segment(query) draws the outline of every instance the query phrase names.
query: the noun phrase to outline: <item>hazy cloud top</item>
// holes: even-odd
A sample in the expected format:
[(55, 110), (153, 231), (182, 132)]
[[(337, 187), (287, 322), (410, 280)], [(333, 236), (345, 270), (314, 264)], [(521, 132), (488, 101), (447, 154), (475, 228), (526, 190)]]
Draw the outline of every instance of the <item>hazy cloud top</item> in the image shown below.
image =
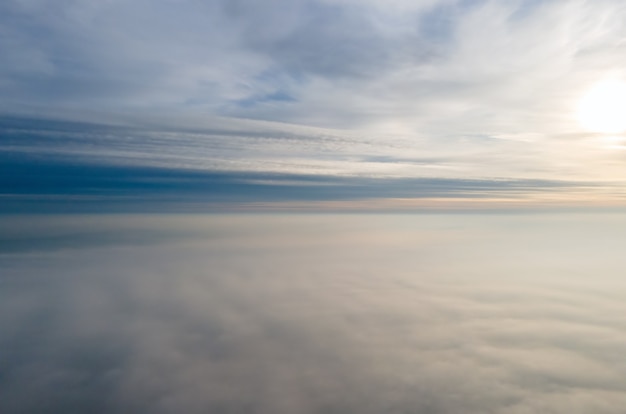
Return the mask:
[(143, 412), (376, 413), (384, 412), (538, 414), (543, 412), (620, 414), (626, 402), (624, 350), (626, 335), (624, 319), (623, 240), (617, 216), (380, 216), (340, 216), (104, 217), (30, 218), (3, 220), (1, 237), (21, 237), (40, 242), (25, 249), (0, 249), (2, 291), (0, 303), (0, 384), (4, 391), (0, 406), (4, 412), (51, 413), (74, 411), (105, 412)]

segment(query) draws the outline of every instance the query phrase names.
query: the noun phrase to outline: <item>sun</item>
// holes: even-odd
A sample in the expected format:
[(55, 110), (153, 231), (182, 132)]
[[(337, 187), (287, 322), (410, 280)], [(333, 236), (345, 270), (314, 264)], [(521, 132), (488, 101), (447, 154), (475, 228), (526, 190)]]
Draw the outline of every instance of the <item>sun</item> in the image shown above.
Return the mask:
[(578, 120), (583, 127), (592, 132), (611, 134), (618, 134), (626, 131), (626, 83), (620, 80), (615, 80), (611, 79), (600, 82), (593, 86), (583, 97), (579, 103), (578, 107), (577, 116)]

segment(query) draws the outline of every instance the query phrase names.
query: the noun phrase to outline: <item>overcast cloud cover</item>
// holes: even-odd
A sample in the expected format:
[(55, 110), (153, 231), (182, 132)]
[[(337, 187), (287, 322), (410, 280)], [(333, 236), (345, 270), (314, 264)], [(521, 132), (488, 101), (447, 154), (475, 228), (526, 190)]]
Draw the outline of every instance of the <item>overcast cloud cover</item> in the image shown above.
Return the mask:
[[(193, 0), (79, 1), (7, 0), (0, 5), (0, 50), (4, 59), (0, 69), (0, 157), (28, 165), (64, 162), (83, 166), (88, 176), (90, 166), (156, 166), (172, 172), (170, 184), (177, 179), (176, 171), (267, 173), (286, 175), (285, 180), (297, 181), (292, 174), (332, 177), (385, 178), (393, 187), (395, 178), (431, 178), (493, 180), (540, 180), (514, 197), (494, 189), (491, 198), (535, 202), (596, 200), (607, 205), (622, 201), (624, 167), (622, 137), (590, 133), (581, 127), (573, 115), (579, 98), (597, 81), (624, 76), (626, 7), (621, 0), (567, 1), (508, 0), (504, 1), (468, 0), (367, 1), (337, 0), (197, 1)], [(28, 199), (6, 189), (2, 193), (18, 211)], [(536, 196), (544, 191), (543, 180), (549, 180), (555, 195), (549, 200)], [(395, 198), (421, 198), (419, 189), (409, 187)], [(389, 199), (374, 186), (365, 199)], [(2, 171), (3, 179), (20, 186), (18, 175)], [(336, 199), (319, 191), (319, 202)], [(54, 188), (64, 185), (63, 177), (57, 177)], [(35, 185), (28, 197), (41, 195)], [(286, 202), (284, 195), (271, 201)], [(553, 183), (564, 183), (558, 192)]]
[(581, 98), (599, 81), (626, 78), (626, 3), (621, 0), (0, 0), (0, 414), (115, 413), (422, 414), (623, 414), (626, 406), (626, 296), (624, 247), (625, 135), (594, 132), (574, 115)]
[(619, 215), (324, 215), (84, 216), (3, 218), (0, 236), (0, 390), (0, 410), (4, 413), (266, 413), (573, 414), (621, 414), (626, 403), (626, 343), (623, 216)]

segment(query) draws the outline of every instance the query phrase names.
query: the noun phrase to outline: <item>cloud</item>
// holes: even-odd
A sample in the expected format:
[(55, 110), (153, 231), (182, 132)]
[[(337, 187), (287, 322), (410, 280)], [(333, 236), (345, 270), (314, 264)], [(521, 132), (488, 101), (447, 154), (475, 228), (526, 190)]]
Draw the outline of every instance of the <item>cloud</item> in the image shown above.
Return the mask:
[[(393, 2), (305, 1), (225, 1), (202, 4), (193, 1), (123, 2), (9, 2), (2, 5), (5, 27), (0, 40), (9, 56), (0, 76), (8, 108), (20, 106), (81, 108), (87, 106), (102, 110), (200, 109), (206, 113), (323, 126), (369, 127), (400, 123), (410, 130), (444, 134), (526, 132), (531, 125), (534, 132), (557, 133), (572, 127), (560, 119), (581, 86), (623, 66), (621, 8), (618, 2), (448, 1)], [(289, 99), (268, 99), (273, 96)]]
[(358, 204), (374, 200), (447, 198), (452, 199), (477, 199), (510, 198), (522, 201), (528, 197), (543, 193), (567, 192), (573, 188), (587, 188), (588, 184), (560, 181), (435, 178), (342, 176), (318, 174), (303, 174), (254, 171), (226, 171), (192, 168), (118, 164), (100, 164), (96, 162), (74, 161), (66, 156), (54, 157), (17, 152), (1, 158), (0, 177), (5, 212), (42, 212), (55, 210), (74, 211), (122, 211), (147, 209), (151, 211), (186, 209), (191, 204), (208, 211), (232, 207), (232, 203), (263, 203), (346, 201), (357, 202), (353, 207), (358, 209)]
[[(609, 75), (623, 76), (623, 8), (617, 1), (481, 1), (427, 0), (415, 2), (344, 1), (219, 1), (203, 4), (193, 1), (42, 2), (5, 1), (0, 7), (0, 44), (8, 63), (0, 68), (2, 152), (8, 157), (22, 153), (79, 163), (88, 160), (99, 164), (268, 174), (509, 181), (586, 182), (593, 188), (610, 183), (611, 193), (623, 193), (622, 137), (612, 139), (585, 132), (575, 119), (574, 108), (587, 87)], [(615, 195), (592, 196), (612, 204)]]
[[(530, 203), (539, 208), (546, 203), (573, 204), (584, 202), (607, 205), (618, 202), (622, 184), (606, 177), (606, 153), (600, 153), (594, 165), (605, 167), (594, 175), (576, 173), (579, 163), (590, 161), (592, 152), (587, 139), (568, 144), (572, 152), (551, 158), (533, 146), (533, 140), (523, 141), (483, 137), (480, 152), (467, 139), (460, 139), (448, 150), (430, 148), (432, 140), (414, 141), (401, 137), (386, 139), (318, 128), (291, 127), (255, 121), (235, 123), (219, 118), (205, 126), (192, 125), (182, 126), (164, 119), (157, 122), (149, 118), (140, 121), (74, 122), (36, 118), (5, 117), (0, 119), (3, 140), (0, 144), (0, 174), (4, 211), (44, 211), (48, 208), (58, 211), (116, 211), (150, 209), (197, 211), (230, 208), (253, 208), (261, 203), (309, 202), (311, 207), (357, 209), (374, 205), (383, 210), (399, 208), (398, 200), (448, 199), (458, 207), (471, 200), (499, 201), (521, 205)], [(328, 201), (350, 201), (350, 205), (321, 206)], [(613, 168), (620, 170), (619, 154), (614, 152)], [(419, 208), (419, 203), (400, 208)], [(588, 151), (582, 159), (575, 154)]]
[[(619, 247), (621, 238), (613, 221), (604, 216), (347, 216), (250, 216), (117, 216), (40, 218), (38, 222), (3, 222), (3, 227), (18, 226), (40, 231), (32, 239), (80, 231), (82, 235), (60, 249), (3, 252), (1, 323), (3, 411), (54, 412), (82, 409), (97, 412), (235, 412), (351, 412), (498, 413), (581, 412), (619, 413), (623, 406), (625, 365), (621, 354), (626, 340), (619, 268), (624, 267), (618, 251), (597, 247), (608, 235)], [(156, 238), (156, 245), (132, 241), (148, 230), (188, 232), (189, 239)], [(114, 229), (120, 237), (107, 243), (84, 243)], [(509, 237), (512, 226), (517, 229), (515, 238)]]

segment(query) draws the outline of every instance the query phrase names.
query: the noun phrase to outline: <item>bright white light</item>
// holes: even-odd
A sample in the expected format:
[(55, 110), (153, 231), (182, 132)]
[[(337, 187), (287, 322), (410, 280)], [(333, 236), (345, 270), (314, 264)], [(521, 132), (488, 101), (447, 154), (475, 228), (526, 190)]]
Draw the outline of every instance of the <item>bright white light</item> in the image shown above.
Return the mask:
[(590, 131), (602, 133), (613, 134), (621, 133), (626, 131), (626, 83), (618, 80), (608, 80), (596, 84), (581, 100), (578, 107), (577, 117), (582, 126)]

